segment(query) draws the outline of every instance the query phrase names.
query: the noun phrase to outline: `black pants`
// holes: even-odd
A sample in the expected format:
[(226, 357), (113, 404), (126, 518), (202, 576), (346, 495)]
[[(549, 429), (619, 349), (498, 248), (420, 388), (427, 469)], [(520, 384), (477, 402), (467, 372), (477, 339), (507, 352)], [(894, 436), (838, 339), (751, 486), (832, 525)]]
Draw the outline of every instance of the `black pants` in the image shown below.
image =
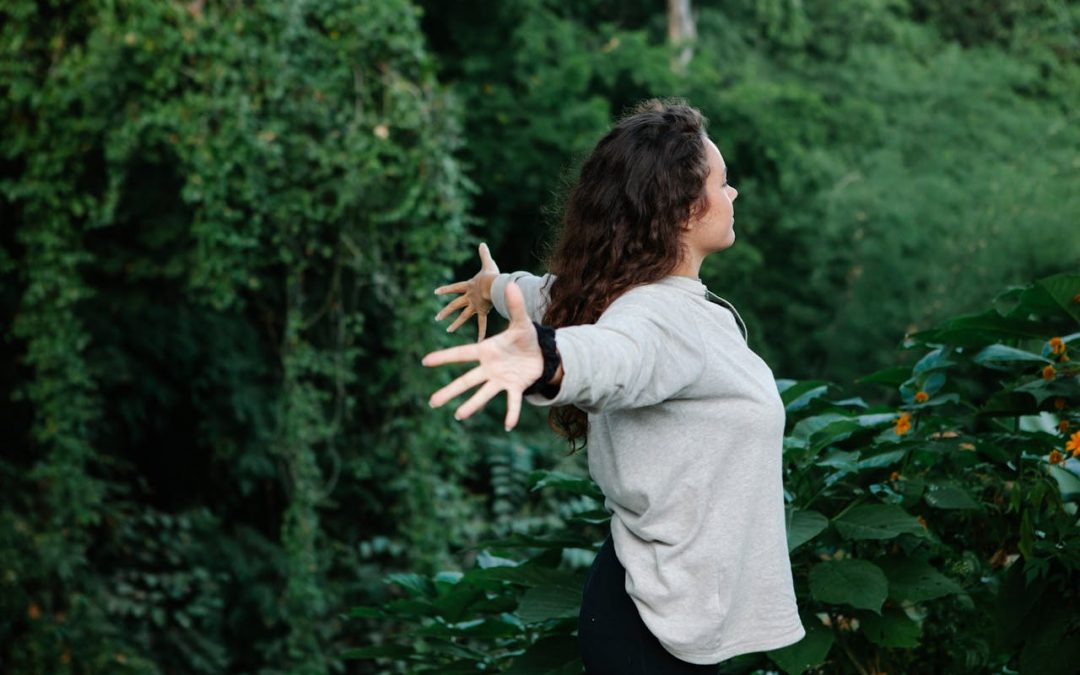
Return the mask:
[(610, 534), (599, 551), (586, 580), (578, 626), (579, 643), (586, 672), (590, 675), (650, 675), (671, 674), (716, 675), (719, 664), (709, 665), (692, 664), (681, 660), (670, 654), (644, 624), (634, 603), (625, 590), (625, 569), (616, 556)]

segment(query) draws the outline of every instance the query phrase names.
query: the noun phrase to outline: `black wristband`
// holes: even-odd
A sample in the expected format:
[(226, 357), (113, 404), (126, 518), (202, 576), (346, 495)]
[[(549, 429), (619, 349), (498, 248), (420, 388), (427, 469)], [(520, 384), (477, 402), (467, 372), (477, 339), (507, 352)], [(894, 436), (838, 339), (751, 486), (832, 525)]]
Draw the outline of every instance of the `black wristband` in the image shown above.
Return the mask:
[(547, 398), (553, 398), (559, 392), (559, 385), (549, 383), (550, 379), (554, 376), (562, 360), (557, 351), (554, 328), (532, 321), (537, 332), (538, 341), (543, 357), (544, 364), (541, 376), (522, 393), (526, 395), (538, 393)]

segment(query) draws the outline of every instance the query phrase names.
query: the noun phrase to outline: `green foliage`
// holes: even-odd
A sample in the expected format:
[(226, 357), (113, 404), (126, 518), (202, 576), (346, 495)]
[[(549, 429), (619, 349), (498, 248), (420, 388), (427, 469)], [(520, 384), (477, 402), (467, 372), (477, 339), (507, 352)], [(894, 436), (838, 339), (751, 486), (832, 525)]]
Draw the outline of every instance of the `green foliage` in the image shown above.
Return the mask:
[[(699, 41), (685, 74), (672, 73), (661, 5), (651, 0), (512, 0), (494, 5), (396, 0), (230, 3), (12, 0), (0, 5), (0, 427), (0, 670), (24, 673), (340, 673), (342, 652), (357, 641), (340, 616), (349, 605), (379, 606), (396, 620), (372, 624), (371, 642), (447, 672), (473, 664), (535, 672), (573, 671), (573, 594), (607, 519), (594, 486), (553, 461), (556, 445), (537, 414), (507, 437), (492, 410), (460, 425), (426, 408), (425, 399), (453, 374), (420, 368), (420, 355), (461, 339), (432, 333), (433, 287), (458, 278), (475, 242), (467, 227), (480, 223), (504, 270), (532, 265), (573, 165), (624, 107), (650, 95), (682, 95), (705, 110), (740, 191), (740, 242), (701, 272), (767, 337), (754, 346), (779, 373), (842, 380), (894, 361), (890, 345), (909, 332), (914, 345), (939, 342), (920, 363), (881, 370), (858, 386), (887, 385), (916, 416), (912, 437), (888, 438), (893, 413), (816, 379), (785, 389), (792, 421), (787, 454), (802, 463), (789, 522), (802, 599), (861, 624), (853, 638), (810, 617), (804, 644), (769, 658), (789, 671), (851, 653), (861, 660), (920, 643), (910, 668), (954, 663), (946, 647), (963, 645), (962, 670), (1020, 655), (1010, 666), (1037, 671), (1074, 632), (1055, 595), (1075, 548), (1054, 507), (1072, 513), (1080, 484), (1071, 468), (1038, 462), (1059, 436), (1043, 413), (1073, 390), (1072, 375), (1037, 376), (1057, 355), (1031, 345), (1055, 334), (1062, 290), (1010, 290), (995, 311), (942, 323), (943, 318), (983, 304), (985, 290), (1075, 267), (1077, 103), (1076, 6), (1054, 0), (1015, 0), (978, 14), (969, 2), (696, 2)], [(881, 569), (890, 585), (879, 613), (811, 598), (812, 556), (840, 552)], [(958, 463), (947, 438), (912, 447), (939, 419), (963, 420), (981, 463)], [(979, 602), (996, 597), (997, 637), (958, 628), (973, 612), (948, 580)], [(398, 649), (412, 610), (430, 605), (432, 634)], [(1017, 562), (993, 566), (986, 582), (965, 570), (993, 543)], [(865, 482), (900, 463), (919, 469), (898, 481)], [(918, 552), (909, 568), (890, 568), (894, 544)], [(464, 557), (485, 571), (436, 574)], [(447, 646), (467, 635), (483, 653)], [(383, 577), (414, 582), (410, 597)], [(950, 640), (926, 641), (928, 625)], [(846, 510), (857, 487), (866, 501)]]
[[(1068, 356), (1080, 347), (1080, 275), (1057, 275), (998, 295), (994, 308), (981, 314), (954, 318), (933, 329), (914, 334), (904, 346), (924, 352), (916, 364), (867, 377), (897, 389), (900, 406), (871, 405), (830, 383), (778, 381), (789, 421), (784, 448), (785, 484), (788, 490), (788, 536), (800, 610), (808, 634), (801, 642), (766, 654), (748, 655), (723, 664), (723, 673), (778, 666), (789, 674), (819, 667), (830, 673), (879, 672), (1076, 672), (1078, 623), (1074, 612), (1080, 587), (1080, 366)], [(586, 509), (560, 526), (488, 542), (468, 572), (387, 577), (408, 596), (380, 607), (356, 608), (352, 617), (394, 626), (399, 638), (349, 651), (349, 657), (395, 664), (395, 672), (581, 672), (574, 655), (556, 648), (573, 640), (583, 577), (569, 552), (595, 549), (595, 526), (607, 523)], [(602, 496), (591, 480), (556, 471), (537, 471), (531, 476), (532, 488), (588, 497), (587, 509), (601, 509)], [(551, 661), (533, 664), (541, 652)]]
[[(327, 672), (340, 670), (336, 606), (375, 587), (376, 577), (359, 575), (359, 543), (375, 537), (396, 539), (398, 555), (381, 565), (426, 564), (445, 558), (450, 541), (469, 541), (485, 505), (465, 494), (461, 480), (473, 461), (464, 435), (446, 431), (421, 403), (431, 384), (412, 367), (432, 345), (428, 332), (437, 304), (429, 289), (462, 256), (468, 186), (455, 158), (460, 142), (457, 103), (436, 81), (410, 2), (325, 2), (276, 2), (248, 6), (195, 3), (8, 3), (0, 10), (3, 86), (2, 206), (4, 213), (4, 315), (13, 317), (4, 362), (20, 369), (12, 398), (33, 425), (3, 459), (0, 536), (12, 546), (0, 570), (5, 605), (0, 662), (21, 672)], [(205, 518), (171, 545), (168, 519), (184, 519), (193, 505)], [(165, 562), (143, 560), (148, 546), (120, 545), (132, 536), (155, 537)], [(199, 556), (217, 550), (224, 558), (211, 563)], [(432, 520), (438, 504), (449, 521)]]
[[(973, 9), (972, 3), (900, 2), (895, 0), (694, 2), (700, 39), (685, 75), (671, 72), (661, 11), (644, 3), (567, 3), (544, 0), (515, 0), (493, 9), (427, 1), (425, 24), (444, 73), (465, 99), (466, 158), (479, 189), (475, 208), (499, 261), (507, 269), (532, 268), (543, 251), (572, 167), (608, 127), (610, 116), (647, 96), (682, 96), (703, 110), (739, 191), (735, 246), (706, 260), (700, 275), (712, 288), (734, 301), (760, 341), (754, 345), (776, 371), (799, 379), (827, 375), (840, 383), (885, 364), (905, 334), (988, 301), (987, 290), (1075, 268), (1080, 252), (1074, 232), (1080, 215), (1073, 148), (1080, 146), (1080, 125), (1075, 124), (1080, 78), (1074, 41), (1080, 21), (1076, 6), (1051, 0), (1001, 2), (1001, 13)], [(996, 37), (951, 42), (957, 30)]]

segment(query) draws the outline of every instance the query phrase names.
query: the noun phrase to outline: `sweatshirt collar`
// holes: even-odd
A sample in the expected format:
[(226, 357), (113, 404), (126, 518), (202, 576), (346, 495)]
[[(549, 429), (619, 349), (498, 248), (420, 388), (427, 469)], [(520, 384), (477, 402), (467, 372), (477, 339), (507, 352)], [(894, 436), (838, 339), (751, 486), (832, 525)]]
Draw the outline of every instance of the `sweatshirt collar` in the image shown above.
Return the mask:
[(706, 287), (700, 278), (694, 278), (678, 275), (670, 275), (660, 280), (660, 281), (692, 291), (700, 296), (705, 297), (707, 291)]
[(735, 318), (737, 325), (745, 340), (748, 340), (748, 332), (745, 323), (733, 305), (725, 299), (709, 291), (701, 279), (678, 275), (670, 275), (660, 280), (661, 283), (689, 290), (699, 297), (702, 297), (711, 302), (722, 305), (731, 311)]

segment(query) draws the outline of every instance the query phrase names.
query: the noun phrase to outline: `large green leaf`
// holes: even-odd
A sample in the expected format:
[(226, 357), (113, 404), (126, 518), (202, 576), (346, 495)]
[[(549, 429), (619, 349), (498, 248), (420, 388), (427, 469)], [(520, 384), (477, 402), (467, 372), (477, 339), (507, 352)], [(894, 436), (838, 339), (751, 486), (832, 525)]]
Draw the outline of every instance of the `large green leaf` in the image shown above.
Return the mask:
[(781, 390), (781, 397), (788, 413), (795, 412), (804, 408), (813, 400), (827, 394), (829, 387), (829, 383), (819, 381), (807, 380), (787, 386)]
[(902, 460), (908, 451), (907, 447), (902, 449), (892, 450), (878, 453), (878, 454), (860, 459), (857, 463), (858, 469), (882, 468), (896, 463)]
[(1041, 338), (1053, 331), (1054, 324), (1043, 321), (1033, 321), (1026, 318), (1006, 317), (1001, 315), (995, 310), (988, 310), (980, 314), (956, 318), (945, 322), (941, 327), (914, 333), (908, 337), (908, 342), (927, 344), (950, 344), (955, 346), (970, 347), (992, 344), (1001, 340), (1019, 338)]
[(957, 364), (956, 360), (951, 358), (951, 350), (947, 350), (943, 348), (938, 348), (930, 351), (919, 360), (912, 369), (912, 374), (917, 375), (929, 372), (936, 369), (945, 368)]
[(881, 616), (870, 613), (860, 613), (858, 618), (860, 623), (859, 630), (872, 642), (880, 646), (888, 648), (909, 648), (918, 646), (921, 629), (920, 625), (911, 620), (903, 611), (895, 608), (886, 608)]
[(854, 382), (861, 383), (876, 383), (894, 387), (898, 387), (907, 380), (911, 372), (910, 368), (903, 366), (892, 366), (875, 372), (869, 375), (858, 378)]
[[(1080, 376), (1072, 377), (1056, 377), (1050, 381), (1042, 378), (1029, 381), (1013, 388), (1004, 390), (998, 393), (1006, 396), (1013, 392), (1023, 392), (1034, 397), (1036, 405), (1041, 405), (1046, 399), (1054, 397), (1065, 397), (1076, 396), (1080, 388)], [(1029, 412), (1026, 401), (1024, 405), (1014, 406), (1012, 412)]]
[(788, 551), (790, 552), (812, 539), (828, 526), (828, 519), (818, 511), (793, 509), (787, 512), (787, 529)]
[(928, 505), (942, 509), (967, 509), (980, 508), (979, 504), (962, 488), (954, 483), (947, 481), (936, 481), (927, 483), (924, 499)]
[(471, 606), (480, 601), (485, 599), (487, 591), (479, 585), (471, 583), (459, 583), (435, 600), (433, 604), (440, 612), (443, 617), (452, 622), (461, 620), (465, 615), (466, 610)]
[(811, 568), (809, 575), (809, 583), (812, 596), (818, 601), (834, 604), (845, 604), (879, 613), (888, 593), (888, 583), (885, 573), (876, 565), (868, 561), (859, 559), (842, 559), (818, 563)]
[(1080, 275), (1063, 273), (1036, 281), (1033, 288), (1020, 298), (1020, 308), (1030, 311), (1034, 309), (1032, 305), (1033, 301), (1027, 297), (1027, 293), (1034, 296), (1037, 289), (1045, 292), (1056, 305), (1076, 321), (1080, 323), (1080, 304), (1074, 300), (1080, 292)]
[(833, 520), (833, 524), (842, 537), (849, 539), (890, 539), (902, 534), (925, 535), (925, 530), (916, 518), (912, 516), (899, 506), (887, 504), (874, 504), (854, 507)]
[(574, 589), (556, 586), (539, 586), (528, 589), (523, 595), (516, 614), (526, 623), (535, 623), (552, 619), (572, 618), (579, 616), (582, 597), (582, 587)]
[(884, 571), (889, 583), (888, 597), (897, 601), (921, 602), (952, 594), (963, 593), (964, 589), (957, 583), (937, 570), (924, 560), (913, 558), (882, 558), (875, 561), (879, 568)]
[(536, 491), (547, 487), (592, 497), (602, 502), (604, 497), (602, 492), (592, 479), (587, 476), (579, 476), (556, 471), (548, 471), (539, 470), (531, 472), (528, 479), (531, 491)]
[(436, 589), (432, 580), (426, 576), (414, 573), (408, 573), (401, 572), (397, 573), (390, 573), (385, 578), (386, 582), (396, 584), (406, 590), (412, 598), (427, 598), (434, 597), (436, 593)]
[(555, 635), (539, 640), (528, 648), (523, 654), (515, 659), (508, 670), (504, 671), (504, 675), (577, 675), (582, 669), (579, 645), (576, 637), (568, 635)]
[(527, 564), (514, 567), (504, 566), (470, 570), (464, 578), (469, 581), (497, 579), (529, 587), (538, 587), (542, 586), (575, 589), (580, 589), (583, 582), (578, 574), (558, 569), (532, 564)]
[(1017, 365), (1032, 364), (1051, 364), (1051, 360), (1039, 354), (1001, 344), (992, 344), (979, 351), (973, 358), (974, 362), (989, 368), (1004, 370), (1013, 370)]
[(434, 623), (414, 630), (415, 635), (435, 636), (451, 638), (466, 637), (489, 640), (523, 634), (525, 630), (524, 625), (519, 618), (507, 613), (492, 617), (485, 617), (454, 623)]
[(816, 452), (832, 444), (848, 438), (854, 434), (868, 429), (854, 419), (841, 419), (833, 422), (812, 434), (809, 440), (811, 450)]
[(803, 639), (789, 646), (767, 652), (767, 656), (785, 672), (791, 675), (799, 675), (808, 669), (817, 667), (823, 664), (834, 641), (834, 635), (832, 630), (822, 624), (816, 616), (808, 612), (800, 612), (800, 617), (806, 633)]

